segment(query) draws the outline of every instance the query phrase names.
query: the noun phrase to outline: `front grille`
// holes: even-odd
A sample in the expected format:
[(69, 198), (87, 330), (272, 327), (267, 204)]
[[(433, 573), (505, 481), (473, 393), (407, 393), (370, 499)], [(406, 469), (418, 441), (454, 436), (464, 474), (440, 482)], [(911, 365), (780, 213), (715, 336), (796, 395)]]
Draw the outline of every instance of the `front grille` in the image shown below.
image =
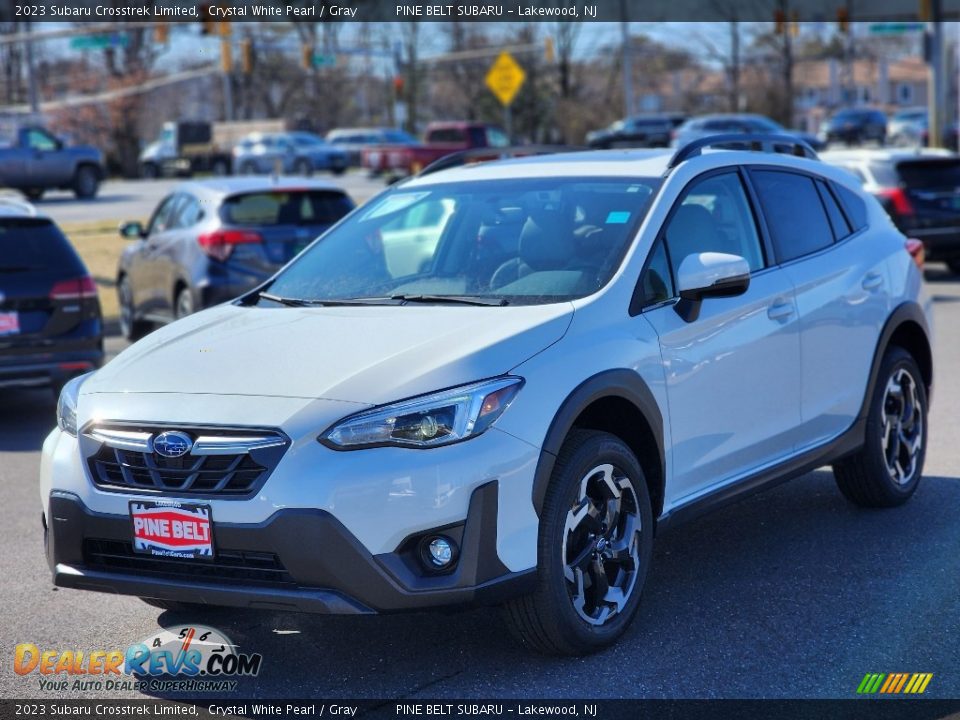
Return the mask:
[(180, 493), (203, 493), (248, 494), (254, 489), (266, 468), (254, 461), (249, 454), (193, 456), (187, 455), (180, 458), (167, 458), (154, 453), (146, 453), (103, 446), (90, 460), (94, 481), (98, 486), (128, 489), (132, 488), (144, 490), (171, 490)]
[(240, 584), (260, 584), (274, 586), (297, 586), (280, 560), (275, 554), (263, 552), (221, 550), (215, 548), (214, 560), (173, 559), (165, 557), (136, 554), (130, 542), (89, 538), (84, 541), (83, 550), (84, 564), (92, 570), (134, 573), (143, 576), (159, 578)]
[(190, 438), (193, 444), (187, 453), (179, 457), (169, 457), (156, 452), (153, 439), (175, 428), (137, 427), (114, 425), (97, 425), (86, 430), (82, 436), (82, 445), (93, 483), (103, 490), (123, 492), (165, 493), (187, 496), (246, 497), (256, 492), (279, 461), (289, 444), (289, 439), (277, 431), (215, 428), (192, 428), (178, 432)]

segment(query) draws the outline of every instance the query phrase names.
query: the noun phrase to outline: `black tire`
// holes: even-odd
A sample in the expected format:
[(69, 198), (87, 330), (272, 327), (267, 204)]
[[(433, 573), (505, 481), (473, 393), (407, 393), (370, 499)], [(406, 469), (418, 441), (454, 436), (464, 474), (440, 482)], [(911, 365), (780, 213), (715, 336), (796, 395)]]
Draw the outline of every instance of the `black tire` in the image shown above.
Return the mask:
[(40, 201), (43, 197), (45, 192), (45, 188), (31, 188), (22, 190), (23, 195), (32, 202), (36, 202)]
[(217, 159), (212, 163), (211, 171), (214, 176), (223, 177), (230, 175), (230, 164), (224, 159)]
[(335, 176), (340, 176), (345, 173), (347, 168), (344, 166), (335, 166), (331, 168), (331, 173)]
[(148, 334), (153, 328), (152, 323), (136, 319), (132, 303), (132, 292), (128, 278), (123, 276), (117, 286), (119, 309), (119, 323), (121, 334), (127, 340), (133, 342)]
[(833, 468), (836, 481), (841, 492), (850, 502), (863, 507), (882, 508), (899, 506), (906, 502), (916, 490), (922, 475), (927, 439), (927, 401), (926, 388), (917, 363), (907, 351), (897, 346), (890, 346), (881, 362), (868, 413), (865, 444), (858, 452), (834, 464)]
[(145, 179), (157, 179), (161, 175), (159, 166), (152, 162), (146, 162), (141, 167), (141, 177)]
[[(553, 655), (581, 655), (596, 652), (618, 640), (636, 614), (651, 556), (653, 536), (653, 521), (649, 495), (642, 469), (629, 447), (613, 434), (575, 429), (560, 450), (542, 508), (538, 541), (538, 587), (533, 593), (509, 601), (503, 608), (507, 626), (523, 645), (538, 652)], [(610, 572), (625, 601), (611, 599)], [(574, 558), (581, 558), (581, 570), (574, 569)], [(600, 603), (595, 593), (605, 585)], [(611, 466), (612, 472), (604, 472), (601, 466)], [(594, 500), (602, 496), (599, 506)]]
[(81, 165), (76, 171), (73, 184), (74, 194), (79, 199), (91, 199), (95, 197), (98, 191), (100, 182), (99, 174), (94, 166), (86, 165)]
[(960, 258), (952, 258), (946, 261), (947, 266), (952, 273), (960, 275)]
[(174, 317), (178, 320), (188, 316), (195, 312), (195, 307), (192, 293), (189, 288), (184, 286), (179, 289), (175, 296), (174, 313)]

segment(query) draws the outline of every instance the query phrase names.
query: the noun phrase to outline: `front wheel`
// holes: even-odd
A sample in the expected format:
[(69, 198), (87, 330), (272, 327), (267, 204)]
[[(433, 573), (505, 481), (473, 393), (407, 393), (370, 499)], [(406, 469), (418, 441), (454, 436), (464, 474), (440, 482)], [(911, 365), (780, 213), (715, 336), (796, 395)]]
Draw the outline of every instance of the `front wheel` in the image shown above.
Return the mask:
[(510, 601), (504, 608), (506, 623), (515, 636), (526, 646), (548, 655), (582, 655), (600, 650), (616, 641), (636, 615), (651, 556), (653, 533), (651, 502), (642, 469), (631, 449), (616, 436), (603, 432), (579, 430), (572, 432), (559, 452), (541, 514), (538, 548), (538, 587), (534, 593)]
[(152, 330), (152, 325), (147, 322), (137, 319), (134, 306), (132, 288), (128, 277), (123, 276), (118, 285), (119, 322), (121, 334), (126, 340), (133, 342), (143, 337)]
[(178, 292), (175, 299), (175, 319), (179, 320), (193, 314), (195, 309), (194, 306), (193, 296), (189, 288), (183, 286)]
[(924, 381), (914, 358), (904, 349), (895, 346), (888, 349), (881, 364), (868, 413), (865, 444), (857, 453), (833, 465), (836, 482), (843, 495), (854, 504), (866, 507), (893, 507), (905, 503), (915, 492), (922, 474), (927, 440), (927, 396)]

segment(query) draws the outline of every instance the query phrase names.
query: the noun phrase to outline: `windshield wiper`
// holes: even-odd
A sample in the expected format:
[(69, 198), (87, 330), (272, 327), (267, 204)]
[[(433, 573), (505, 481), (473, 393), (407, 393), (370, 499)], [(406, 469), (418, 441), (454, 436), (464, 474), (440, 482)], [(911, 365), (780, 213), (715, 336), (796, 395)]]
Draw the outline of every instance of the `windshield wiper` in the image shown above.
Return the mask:
[(482, 306), (504, 306), (509, 304), (509, 301), (503, 298), (489, 298), (474, 296), (432, 295), (427, 294), (409, 295), (401, 295), (392, 295), (390, 299), (406, 302), (416, 303), (443, 304), (442, 303)]
[(309, 305), (309, 302), (298, 298), (291, 298), (283, 297), (271, 294), (264, 291), (258, 292), (258, 297), (264, 299), (291, 307), (304, 307)]
[(393, 298), (385, 297), (332, 299), (309, 299), (281, 297), (261, 290), (257, 296), (261, 298), (293, 307), (326, 307), (372, 305), (382, 305), (393, 304)]

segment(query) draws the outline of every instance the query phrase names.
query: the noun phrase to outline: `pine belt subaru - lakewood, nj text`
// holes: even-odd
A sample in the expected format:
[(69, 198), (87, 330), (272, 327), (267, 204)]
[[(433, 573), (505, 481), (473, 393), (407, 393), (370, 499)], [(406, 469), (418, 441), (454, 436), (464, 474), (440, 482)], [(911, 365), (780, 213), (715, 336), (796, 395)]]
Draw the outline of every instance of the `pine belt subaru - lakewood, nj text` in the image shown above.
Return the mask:
[(56, 586), (136, 595), (160, 607), (206, 604), (337, 613), (376, 613), (470, 603), (503, 603), (508, 627), (533, 650), (561, 654), (588, 653), (615, 641), (636, 615), (656, 532), (701, 510), (830, 463), (842, 494), (858, 505), (883, 508), (907, 502), (920, 482), (928, 433), (927, 412), (932, 384), (930, 306), (919, 270), (884, 210), (846, 171), (825, 165), (796, 137), (739, 135), (700, 139), (677, 151), (597, 151), (508, 159), (422, 173), (387, 190), (347, 216), (255, 291), (158, 329), (96, 372), (71, 381), (60, 394), (57, 427), (44, 443), (40, 485), (47, 554)]

